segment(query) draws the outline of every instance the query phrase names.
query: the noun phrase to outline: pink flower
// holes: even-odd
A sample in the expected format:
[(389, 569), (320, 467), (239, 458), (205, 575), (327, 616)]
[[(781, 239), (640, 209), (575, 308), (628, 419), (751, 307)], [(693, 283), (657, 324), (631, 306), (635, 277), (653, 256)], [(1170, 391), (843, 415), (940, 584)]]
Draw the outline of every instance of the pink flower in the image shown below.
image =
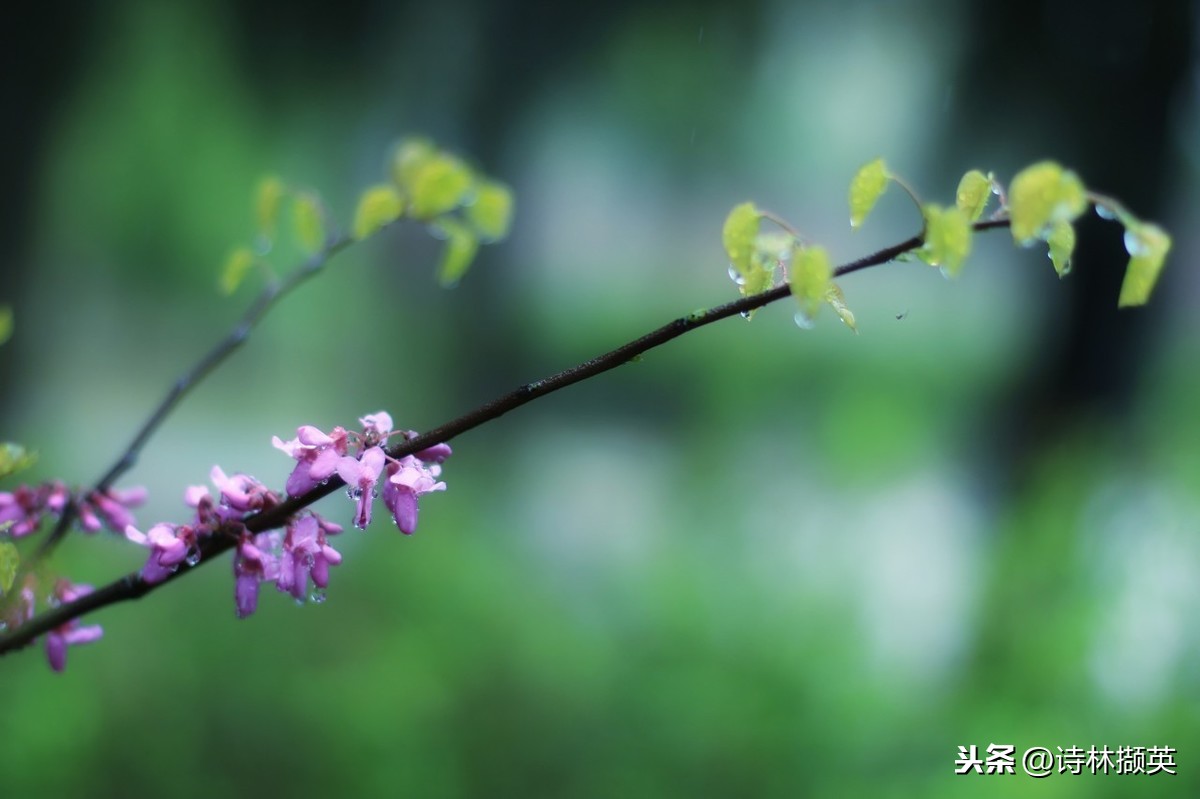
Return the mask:
[(336, 426), (329, 436), (313, 426), (304, 425), (297, 429), (297, 438), (284, 442), (276, 436), (272, 437), (273, 446), (298, 461), (287, 482), (286, 491), (291, 496), (300, 496), (315, 487), (335, 473), (338, 459), (347, 454), (348, 434), (344, 428)]
[(70, 493), (61, 482), (53, 481), (34, 487), (21, 485), (12, 492), (0, 492), (0, 526), (11, 521), (12, 525), (7, 531), (13, 538), (19, 538), (35, 532), (40, 525), (44, 513), (48, 510), (54, 513), (61, 513), (67, 502)]
[[(102, 637), (103, 631), (100, 625), (79, 626), (78, 619), (72, 619), (48, 633), (46, 640), (46, 653), (52, 669), (56, 672), (61, 672), (65, 669), (66, 655), (68, 646), (92, 642)], [(73, 585), (65, 581), (59, 581), (55, 588), (55, 595), (61, 603), (69, 603), (93, 591), (92, 587), (87, 585)]]
[(386, 440), (392, 431), (393, 423), (392, 417), (383, 410), (374, 414), (369, 414), (359, 419), (364, 428), (362, 434), (364, 447), (371, 447), (377, 445)]
[(279, 559), (268, 551), (273, 545), (277, 545), (278, 535), (264, 533), (255, 537), (245, 534), (240, 541), (234, 562), (235, 582), (235, 598), (238, 618), (246, 618), (256, 610), (261, 581), (275, 581), (279, 572)]
[(195, 529), (185, 525), (177, 528), (171, 524), (161, 523), (150, 528), (148, 532), (143, 534), (131, 525), (125, 528), (125, 537), (136, 544), (151, 547), (151, 552), (141, 572), (141, 578), (146, 582), (152, 584), (163, 581), (178, 569), (180, 563), (187, 561), (191, 566), (199, 562), (200, 554)]
[(261, 483), (252, 477), (241, 473), (227, 476), (219, 466), (214, 466), (211, 471), (210, 478), (219, 491), (222, 505), (239, 514), (263, 509), (277, 504), (278, 498)]
[(135, 519), (129, 508), (144, 504), (147, 494), (145, 487), (135, 487), (130, 489), (120, 490), (110, 489), (103, 492), (91, 492), (79, 505), (79, 514), (81, 525), (88, 532), (99, 530), (102, 525), (118, 532), (135, 523)]
[(355, 526), (364, 529), (369, 525), (371, 518), (371, 507), (377, 480), (384, 467), (386, 456), (382, 448), (375, 446), (365, 451), (359, 459), (347, 456), (338, 460), (337, 469), (339, 475), (347, 484), (349, 496), (357, 501), (357, 510), (354, 521)]
[(383, 501), (391, 512), (398, 528), (405, 534), (412, 534), (416, 529), (418, 513), (418, 497), (426, 493), (445, 490), (446, 484), (436, 479), (440, 472), (440, 465), (428, 466), (415, 456), (406, 456), (398, 461), (389, 462), (387, 468), (389, 476), (383, 490)]
[(316, 516), (304, 516), (289, 526), (283, 545), (283, 553), (280, 559), (276, 588), (289, 593), (300, 602), (306, 598), (310, 576), (315, 587), (313, 597), (317, 601), (322, 600), (329, 581), (329, 567), (341, 563), (341, 554), (327, 544), (325, 532)]

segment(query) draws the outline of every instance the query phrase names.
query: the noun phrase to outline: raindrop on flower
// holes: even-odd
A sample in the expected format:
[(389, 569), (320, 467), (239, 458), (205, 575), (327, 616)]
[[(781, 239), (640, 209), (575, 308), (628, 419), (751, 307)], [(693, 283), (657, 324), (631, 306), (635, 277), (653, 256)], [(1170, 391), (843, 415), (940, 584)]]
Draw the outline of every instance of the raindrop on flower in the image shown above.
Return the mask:
[(728, 269), (728, 274), (731, 280), (739, 287), (744, 286), (745, 282), (745, 278), (740, 273), (734, 265), (730, 265)]
[(324, 602), (327, 598), (326, 589), (319, 587), (314, 587), (310, 593), (309, 598), (312, 602), (319, 604)]
[(303, 561), (306, 568), (311, 569), (315, 562), (315, 556), (311, 553), (305, 553)]
[(1109, 207), (1098, 204), (1094, 206), (1096, 214), (1103, 219), (1110, 220), (1116, 219), (1116, 215)]
[(815, 325), (814, 320), (812, 319), (802, 312), (799, 311), (795, 313), (793, 318), (796, 325), (801, 329), (807, 330), (812, 329)]
[(201, 561), (201, 553), (198, 546), (194, 545), (188, 549), (186, 556), (185, 561), (189, 567), (194, 567)]

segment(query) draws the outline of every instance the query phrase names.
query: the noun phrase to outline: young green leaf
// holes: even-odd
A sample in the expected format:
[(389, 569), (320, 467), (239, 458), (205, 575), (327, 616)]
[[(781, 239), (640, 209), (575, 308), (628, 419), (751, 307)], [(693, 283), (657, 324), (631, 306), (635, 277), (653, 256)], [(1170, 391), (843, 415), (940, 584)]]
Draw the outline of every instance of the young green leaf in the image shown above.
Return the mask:
[(443, 154), (437, 154), (429, 159), (416, 171), (412, 181), (410, 202), (412, 215), (418, 219), (427, 220), (452, 210), (464, 200), (472, 186), (473, 176), (468, 167), (455, 157)]
[(389, 185), (377, 185), (367, 188), (360, 197), (353, 224), (354, 237), (359, 240), (364, 239), (376, 232), (385, 225), (395, 221), (403, 211), (403, 199), (395, 188)]
[(255, 205), (257, 226), (259, 235), (269, 240), (274, 237), (281, 205), (286, 193), (286, 187), (280, 179), (274, 176), (267, 176), (260, 180), (256, 192), (256, 200)]
[(822, 303), (826, 301), (833, 270), (827, 251), (823, 248), (814, 246), (802, 249), (797, 252), (791, 272), (790, 290), (800, 304), (800, 312), (807, 320), (814, 318)]
[(36, 453), (26, 451), (23, 446), (9, 442), (0, 443), (0, 480), (29, 467), (36, 461)]
[(417, 174), (425, 165), (437, 155), (437, 150), (431, 141), (422, 137), (412, 137), (400, 141), (394, 150), (390, 163), (390, 170), (393, 181), (403, 190), (411, 195)]
[(315, 195), (308, 193), (301, 193), (295, 196), (293, 204), (293, 218), (296, 236), (301, 248), (310, 253), (314, 253), (321, 249), (325, 241), (324, 221), (320, 202)]
[(227, 257), (218, 281), (218, 285), (221, 292), (226, 295), (232, 295), (240, 285), (246, 275), (255, 263), (255, 256), (249, 248), (243, 246), (233, 249)]
[(992, 184), (990, 179), (978, 170), (971, 170), (964, 174), (958, 186), (956, 194), (956, 206), (965, 213), (971, 222), (977, 221), (982, 215), (992, 193)]
[(1069, 221), (1060, 220), (1053, 223), (1049, 234), (1046, 239), (1049, 247), (1048, 255), (1060, 279), (1071, 272), (1072, 264), (1071, 260), (1076, 243), (1076, 236), (1073, 225)]
[(438, 270), (438, 280), (445, 288), (456, 285), (469, 268), (478, 250), (479, 244), (478, 237), (472, 229), (458, 220), (448, 217), (444, 217), (435, 221), (432, 226), (438, 234), (446, 239), (446, 244)]
[(8, 541), (0, 541), (0, 596), (8, 593), (14, 584), (20, 563), (20, 555), (15, 545)]
[(11, 306), (0, 306), (0, 344), (4, 343), (11, 337), (13, 326), (13, 312)]
[(855, 317), (846, 304), (844, 294), (838, 285), (830, 280), (825, 299), (831, 306), (844, 324), (857, 334)]
[(496, 241), (505, 237), (509, 231), (513, 210), (512, 192), (506, 185), (492, 181), (481, 181), (476, 186), (475, 199), (465, 209), (466, 217), (482, 239), (489, 241)]
[(1158, 226), (1147, 223), (1140, 223), (1135, 226), (1127, 228), (1125, 235), (1125, 246), (1131, 257), (1126, 271), (1119, 298), (1119, 307), (1144, 305), (1149, 299), (1172, 242), (1170, 236)]
[(725, 221), (722, 236), (723, 244), (732, 267), (744, 280), (753, 272), (753, 256), (756, 250), (756, 242), (759, 232), (761, 214), (753, 203), (747, 202), (735, 206), (730, 212)]
[(1072, 221), (1086, 209), (1087, 202), (1085, 189), (1077, 176), (1054, 162), (1046, 161), (1032, 165), (1023, 170), (1013, 179), (1008, 198), (1011, 232), (1016, 243), (1026, 245), (1046, 234), (1046, 228), (1056, 221)]
[(959, 207), (944, 208), (934, 204), (928, 204), (923, 209), (926, 223), (925, 242), (919, 254), (928, 263), (935, 266), (940, 266), (945, 274), (950, 277), (956, 276), (971, 249), (973, 229), (966, 213)]
[(852, 228), (859, 228), (887, 187), (889, 176), (883, 159), (879, 158), (861, 167), (852, 179), (849, 190), (849, 202)]

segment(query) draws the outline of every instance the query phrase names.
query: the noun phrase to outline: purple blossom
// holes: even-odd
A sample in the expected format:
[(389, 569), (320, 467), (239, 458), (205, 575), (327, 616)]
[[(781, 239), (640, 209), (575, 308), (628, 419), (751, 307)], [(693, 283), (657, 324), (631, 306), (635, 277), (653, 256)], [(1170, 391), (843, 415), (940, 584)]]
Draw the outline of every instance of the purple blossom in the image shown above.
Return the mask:
[(24, 485), (18, 486), (13, 492), (0, 492), (0, 525), (11, 522), (12, 526), (6, 531), (14, 538), (20, 538), (35, 532), (40, 525), (44, 513), (48, 510), (54, 513), (60, 513), (65, 506), (69, 497), (69, 492), (61, 482), (53, 481), (34, 487)]
[(269, 551), (277, 546), (278, 536), (270, 533), (264, 533), (254, 537), (247, 534), (242, 536), (234, 562), (235, 584), (235, 598), (238, 618), (246, 618), (256, 610), (260, 585), (264, 581), (275, 581), (279, 573), (279, 559)]
[[(104, 634), (100, 625), (81, 626), (77, 619), (72, 619), (49, 632), (46, 639), (46, 653), (52, 669), (56, 672), (61, 672), (65, 669), (67, 646), (87, 643), (97, 640)], [(65, 581), (59, 581), (55, 588), (54, 594), (60, 603), (69, 603), (93, 591), (93, 587), (86, 585), (73, 585)]]
[(383, 501), (392, 514), (398, 528), (405, 534), (412, 534), (416, 529), (418, 513), (418, 497), (426, 493), (445, 490), (446, 484), (436, 479), (440, 473), (440, 466), (436, 464), (428, 466), (415, 456), (406, 456), (397, 461), (389, 462), (387, 466), (388, 478), (383, 490)]
[(377, 480), (384, 467), (386, 456), (382, 448), (375, 446), (365, 451), (358, 460), (349, 456), (339, 459), (337, 466), (338, 475), (346, 482), (351, 497), (357, 501), (357, 510), (354, 521), (356, 527), (364, 529), (369, 525), (371, 518), (371, 507)]
[(239, 514), (263, 509), (277, 504), (278, 498), (262, 484), (254, 478), (244, 474), (235, 474), (228, 477), (219, 466), (213, 466), (209, 477), (219, 491), (222, 505)]
[(146, 582), (152, 584), (161, 582), (178, 569), (179, 564), (185, 561), (192, 565), (199, 561), (200, 554), (195, 529), (187, 525), (178, 527), (163, 522), (152, 527), (144, 534), (131, 525), (125, 528), (125, 537), (136, 544), (151, 547), (151, 552), (141, 572), (141, 578)]
[(334, 474), (336, 470), (338, 459), (346, 455), (349, 435), (345, 429), (339, 426), (327, 435), (314, 426), (305, 425), (297, 428), (297, 438), (284, 442), (276, 436), (272, 437), (272, 445), (298, 461), (287, 481), (286, 490), (290, 496), (298, 496), (307, 492)]
[(144, 486), (121, 490), (109, 489), (103, 492), (91, 492), (79, 505), (78, 509), (81, 525), (87, 531), (92, 532), (98, 530), (103, 526), (118, 532), (122, 531), (127, 527), (137, 522), (128, 508), (138, 506), (144, 503), (147, 493)]
[(393, 423), (392, 417), (383, 410), (374, 414), (370, 414), (360, 417), (359, 421), (363, 426), (363, 447), (372, 447), (386, 440), (392, 431)]
[(289, 526), (283, 545), (283, 552), (279, 562), (279, 571), (275, 586), (281, 591), (287, 592), (301, 602), (306, 598), (310, 576), (315, 587), (314, 597), (322, 597), (329, 581), (329, 567), (341, 563), (341, 554), (327, 544), (325, 532), (318, 518), (310, 515), (297, 520)]

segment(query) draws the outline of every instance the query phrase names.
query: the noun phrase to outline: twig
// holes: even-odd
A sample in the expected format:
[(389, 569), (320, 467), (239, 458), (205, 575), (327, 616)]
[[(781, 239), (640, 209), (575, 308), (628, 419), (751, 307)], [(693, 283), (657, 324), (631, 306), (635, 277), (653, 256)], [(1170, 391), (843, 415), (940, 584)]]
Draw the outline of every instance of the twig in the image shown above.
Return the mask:
[[(676, 319), (639, 338), (601, 355), (543, 379), (526, 384), (436, 428), (389, 448), (388, 455), (399, 458), (450, 440), (534, 400), (615, 368), (648, 351), (692, 330), (766, 305), (789, 296), (791, 288), (786, 283), (775, 288)], [(165, 580), (152, 584), (145, 583), (137, 572), (129, 574), (95, 591), (40, 615), (0, 638), (0, 655), (28, 645), (38, 636), (94, 610), (123, 601), (136, 599), (178, 578), (235, 546), (236, 542), (232, 537), (215, 535), (201, 540), (201, 561), (192, 567), (183, 565)], [(244, 520), (248, 531), (255, 533), (284, 526), (295, 513), (343, 487), (345, 482), (335, 474), (325, 483)], [(889, 262), (923, 244), (921, 236), (914, 237), (834, 269), (834, 278)], [(1009, 226), (1008, 219), (993, 219), (974, 223), (974, 231), (980, 231)], [(347, 244), (340, 239), (323, 252), (321, 260)], [(173, 392), (163, 406), (168, 408), (177, 399)], [(196, 368), (189, 375), (203, 375), (204, 370)], [(222, 354), (222, 346), (213, 351)], [(238, 344), (225, 345), (230, 350)], [(160, 421), (164, 411), (156, 414)], [(134, 442), (139, 445), (144, 435)]]
[[(106, 491), (122, 475), (135, 465), (141, 449), (178, 403), (201, 381), (246, 341), (252, 329), (277, 302), (306, 280), (320, 271), (328, 260), (352, 242), (351, 238), (341, 235), (334, 235), (328, 238), (324, 246), (282, 280), (275, 279), (266, 285), (233, 329), (190, 369), (174, 383), (119, 457), (92, 487), (80, 495), (85, 497), (93, 493)], [(78, 514), (77, 500), (72, 496), (51, 532), (35, 552), (34, 558), (38, 560), (46, 558), (64, 537)]]

